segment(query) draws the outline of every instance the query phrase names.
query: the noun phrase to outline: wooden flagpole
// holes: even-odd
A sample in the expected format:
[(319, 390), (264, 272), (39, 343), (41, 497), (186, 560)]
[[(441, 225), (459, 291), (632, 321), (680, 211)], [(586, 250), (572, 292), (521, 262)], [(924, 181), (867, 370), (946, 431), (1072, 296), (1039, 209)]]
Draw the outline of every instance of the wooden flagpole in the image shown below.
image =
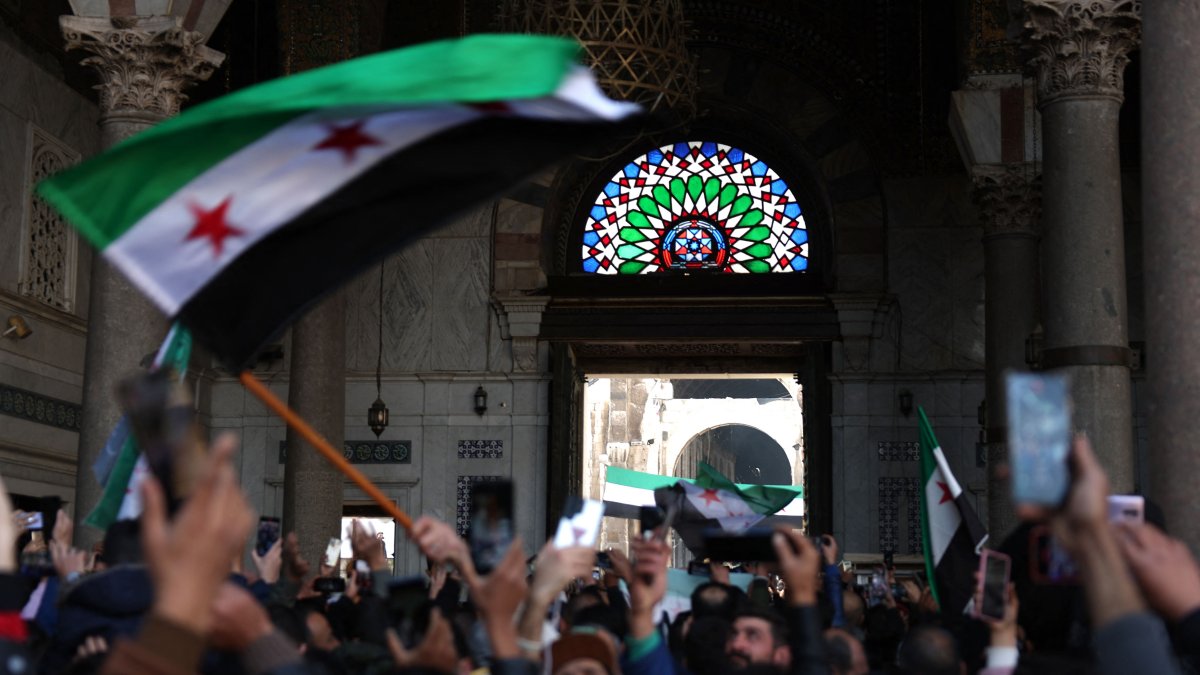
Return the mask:
[(411, 533), (412, 519), (404, 512), (364, 475), (346, 460), (341, 452), (333, 448), (328, 441), (285, 403), (273, 394), (264, 383), (247, 370), (242, 372), (239, 378), (244, 387), (259, 399), (281, 418), (306, 441), (313, 446), (332, 464), (366, 493), (370, 498), (407, 531)]

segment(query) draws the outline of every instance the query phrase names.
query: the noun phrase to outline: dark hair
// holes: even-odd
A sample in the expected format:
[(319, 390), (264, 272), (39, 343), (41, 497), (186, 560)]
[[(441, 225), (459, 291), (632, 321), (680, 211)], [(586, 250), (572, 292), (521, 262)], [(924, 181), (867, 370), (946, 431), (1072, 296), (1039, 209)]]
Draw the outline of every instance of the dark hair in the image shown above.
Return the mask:
[(787, 645), (787, 624), (779, 613), (770, 609), (755, 607), (744, 607), (736, 613), (734, 620), (745, 618), (754, 618), (766, 621), (769, 625), (774, 646), (779, 647)]
[(960, 671), (960, 657), (954, 636), (945, 629), (928, 626), (916, 626), (902, 642), (897, 654), (897, 666), (900, 672), (912, 675), (958, 675)]
[(730, 623), (720, 616), (708, 616), (694, 617), (690, 628), (684, 639), (684, 660), (688, 671), (696, 675), (722, 675), (729, 672), (728, 659), (725, 650), (731, 628)]
[(739, 599), (733, 588), (722, 583), (710, 581), (697, 586), (691, 594), (691, 606), (693, 614), (696, 618), (707, 616), (718, 616), (728, 621), (732, 619), (738, 609)]
[(583, 608), (577, 611), (572, 618), (571, 624), (572, 628), (583, 626), (592, 626), (601, 628), (609, 632), (617, 639), (623, 642), (628, 632), (628, 623), (626, 613), (617, 610), (607, 604), (599, 604)]
[(304, 616), (293, 608), (277, 604), (271, 604), (266, 609), (272, 624), (292, 641), (296, 645), (304, 645), (308, 640), (309, 636), (306, 622)]
[(605, 604), (605, 599), (599, 588), (595, 586), (588, 586), (569, 598), (563, 608), (561, 618), (569, 625), (574, 625), (574, 621), (576, 614), (587, 608), (597, 604)]
[(125, 564), (139, 564), (143, 562), (143, 551), (141, 543), (141, 525), (139, 520), (120, 520), (115, 522), (106, 530), (103, 542), (103, 550), (98, 558), (108, 566), (115, 566)]
[(845, 635), (839, 632), (826, 633), (823, 638), (828, 663), (833, 673), (840, 673), (849, 672), (852, 665), (852, 655), (851, 646), (846, 639)]

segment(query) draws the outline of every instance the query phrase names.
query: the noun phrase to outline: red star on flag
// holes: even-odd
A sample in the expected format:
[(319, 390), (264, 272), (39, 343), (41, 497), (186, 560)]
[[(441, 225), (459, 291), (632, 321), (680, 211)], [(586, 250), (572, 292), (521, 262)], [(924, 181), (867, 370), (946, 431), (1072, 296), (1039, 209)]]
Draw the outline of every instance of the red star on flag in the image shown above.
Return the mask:
[(721, 500), (717, 493), (717, 489), (705, 489), (699, 497), (705, 501), (705, 505), (708, 506), (713, 502), (721, 503)]
[(382, 145), (381, 140), (361, 132), (366, 120), (358, 120), (345, 125), (328, 125), (329, 136), (316, 145), (313, 150), (319, 150), (336, 149), (342, 152), (347, 164), (351, 163), (355, 160), (358, 149), (365, 146), (373, 146)]
[(219, 258), (223, 251), (223, 243), (226, 238), (232, 236), (240, 236), (245, 233), (240, 229), (229, 225), (226, 215), (232, 200), (232, 196), (228, 196), (217, 206), (208, 210), (197, 204), (193, 203), (189, 207), (196, 219), (195, 225), (186, 237), (185, 241), (204, 238), (209, 240), (212, 245), (214, 253), (214, 258)]
[(952, 496), (947, 483), (939, 481), (935, 484), (942, 490), (942, 495), (938, 503), (939, 505), (953, 500), (953, 496)]
[(574, 538), (574, 542), (576, 546), (582, 545), (582, 538), (586, 531), (584, 528), (573, 527), (572, 530)]

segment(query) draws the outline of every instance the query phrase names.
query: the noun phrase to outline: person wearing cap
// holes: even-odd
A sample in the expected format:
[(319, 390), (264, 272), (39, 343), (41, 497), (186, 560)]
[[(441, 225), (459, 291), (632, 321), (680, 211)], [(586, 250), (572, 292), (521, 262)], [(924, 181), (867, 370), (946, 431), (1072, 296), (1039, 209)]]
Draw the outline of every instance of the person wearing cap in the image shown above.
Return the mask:
[(617, 658), (617, 649), (602, 633), (597, 633), (574, 633), (566, 635), (554, 642), (551, 648), (551, 675), (620, 675)]

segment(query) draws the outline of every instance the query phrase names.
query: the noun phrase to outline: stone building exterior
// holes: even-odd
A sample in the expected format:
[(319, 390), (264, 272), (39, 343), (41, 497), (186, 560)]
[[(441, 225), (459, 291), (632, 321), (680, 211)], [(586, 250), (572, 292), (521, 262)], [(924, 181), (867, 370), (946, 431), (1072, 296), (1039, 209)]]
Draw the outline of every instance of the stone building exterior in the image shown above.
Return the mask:
[[(516, 484), (518, 525), (527, 542), (541, 541), (566, 495), (581, 493), (597, 476), (585, 465), (584, 388), (595, 375), (638, 373), (630, 397), (680, 374), (789, 373), (802, 392), (803, 479), (812, 526), (834, 533), (851, 553), (918, 553), (916, 416), (903, 400), (927, 410), (958, 479), (995, 533), (1013, 525), (996, 469), (1005, 456), (1001, 374), (1009, 368), (1069, 368), (1076, 377), (1077, 422), (1091, 432), (1119, 490), (1171, 495), (1179, 488), (1170, 466), (1194, 469), (1195, 452), (1167, 440), (1151, 455), (1147, 440), (1184, 434), (1166, 385), (1154, 385), (1155, 350), (1183, 350), (1181, 336), (1149, 336), (1145, 288), (1178, 289), (1184, 267), (1143, 265), (1142, 157), (1139, 152), (1143, 76), (1138, 69), (1141, 3), (1124, 0), (1024, 0), (958, 0), (945, 16), (921, 2), (682, 1), (697, 84), (695, 116), (683, 127), (620, 141), (533, 178), (506, 197), (457, 216), (452, 223), (369, 269), (281, 338), (258, 362), (255, 372), (299, 408), (403, 509), (461, 523), (473, 482), (507, 476)], [(19, 496), (59, 495), (84, 512), (99, 493), (89, 469), (118, 413), (106, 391), (160, 341), (167, 324), (104, 266), (30, 191), (35, 181), (189, 105), (261, 80), (392, 47), (495, 27), (495, 3), (479, 0), (438, 3), (211, 1), (193, 17), (86, 16), (86, 2), (0, 0), (0, 320), (19, 315), (34, 333), (0, 339), (0, 475)], [(580, 243), (589, 208), (607, 177), (654, 146), (718, 140), (758, 153), (792, 186), (808, 224), (808, 269), (802, 273), (609, 277), (581, 269)], [(205, 430), (241, 433), (241, 479), (256, 508), (299, 527), (309, 546), (319, 547), (338, 516), (365, 504), (364, 495), (327, 469), (224, 369), (198, 351), (190, 383)], [(148, 35), (139, 53), (103, 53), (91, 42), (100, 28)], [(377, 439), (366, 424), (378, 364), (391, 422)], [(1090, 45), (1095, 35), (1111, 36), (1109, 53), (1055, 49), (1061, 42)], [(136, 73), (168, 77), (170, 87), (123, 97), (143, 82)], [(421, 564), (411, 546), (397, 549), (397, 567), (414, 572)], [(1192, 523), (1194, 507), (1171, 502), (1167, 517)], [(630, 442), (620, 449), (649, 463), (648, 449)], [(1061, 62), (1068, 52), (1096, 67)], [(1099, 81), (1071, 75), (1099, 71)]]

